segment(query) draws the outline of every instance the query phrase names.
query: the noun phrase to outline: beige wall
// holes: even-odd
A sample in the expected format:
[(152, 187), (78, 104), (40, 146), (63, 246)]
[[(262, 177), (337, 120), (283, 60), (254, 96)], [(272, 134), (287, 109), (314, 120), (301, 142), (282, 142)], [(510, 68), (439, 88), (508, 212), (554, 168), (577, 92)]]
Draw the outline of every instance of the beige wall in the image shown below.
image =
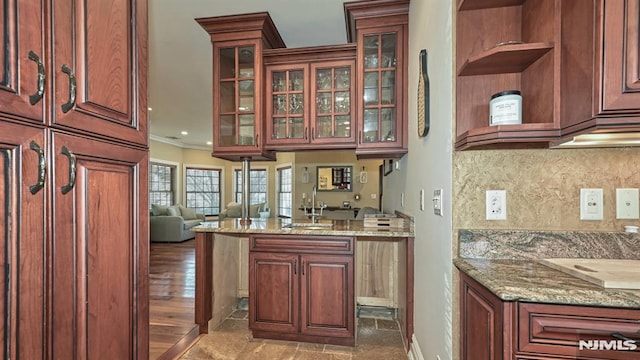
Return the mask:
[[(330, 192), (318, 191), (317, 200), (325, 203), (329, 206), (340, 206), (343, 201), (350, 201), (352, 207), (357, 207), (361, 208), (367, 206), (378, 208), (378, 203), (379, 191), (378, 186), (379, 182), (378, 177), (378, 166), (383, 162), (380, 160), (357, 160), (354, 151), (320, 151), (318, 152), (299, 152), (295, 154), (294, 180), (294, 201), (293, 208), (298, 209), (302, 204), (302, 194), (305, 193), (309, 196), (311, 196), (313, 185), (316, 184), (316, 167), (328, 165), (331, 166), (344, 165), (353, 167), (354, 176), (351, 192)], [(359, 173), (365, 168), (368, 174), (367, 178), (367, 182), (363, 184), (359, 182)], [(308, 173), (308, 183), (302, 183), (302, 174), (306, 166)], [(294, 212), (294, 218), (304, 218), (304, 213), (300, 210)], [(360, 194), (361, 198), (358, 202), (354, 198), (354, 194)], [(373, 194), (376, 198), (371, 198)]]
[[(474, 151), (455, 152), (454, 157), (454, 229), (503, 229), (623, 231), (623, 225), (638, 224), (639, 220), (616, 220), (615, 201), (615, 188), (640, 188), (640, 148), (616, 148), (610, 149), (594, 149)], [(602, 188), (604, 192), (604, 221), (580, 221), (579, 200), (580, 188)], [(507, 190), (507, 221), (485, 221), (485, 190)]]
[[(302, 193), (311, 194), (312, 187), (315, 182), (315, 171), (317, 165), (353, 165), (355, 179), (352, 192), (341, 192), (335, 193), (319, 192), (318, 199), (326, 203), (330, 206), (340, 206), (343, 200), (351, 201), (353, 207), (360, 207), (369, 206), (378, 208), (378, 167), (382, 160), (357, 160), (353, 151), (320, 151), (318, 152), (278, 152), (276, 161), (270, 162), (251, 162), (251, 168), (266, 168), (268, 172), (268, 203), (271, 209), (271, 217), (276, 215), (276, 199), (275, 194), (276, 180), (276, 169), (281, 166), (292, 165), (294, 177), (294, 202), (293, 206), (296, 210), (302, 203)], [(240, 162), (232, 162), (212, 157), (210, 151), (197, 149), (183, 148), (157, 141), (151, 141), (150, 150), (152, 161), (166, 162), (176, 165), (178, 172), (178, 187), (177, 202), (181, 202), (184, 197), (184, 190), (182, 185), (183, 179), (184, 166), (197, 166), (218, 168), (222, 169), (224, 179), (222, 191), (222, 208), (224, 209), (229, 202), (233, 201), (233, 169), (240, 169), (242, 165)], [(364, 166), (368, 174), (368, 182), (362, 185), (358, 180), (358, 175)], [(305, 184), (301, 182), (302, 169), (306, 166), (309, 170), (309, 183)], [(294, 212), (294, 217), (299, 218), (305, 217), (302, 211)], [(361, 194), (361, 201), (355, 201), (353, 196), (357, 193)], [(370, 196), (375, 194), (375, 200)]]

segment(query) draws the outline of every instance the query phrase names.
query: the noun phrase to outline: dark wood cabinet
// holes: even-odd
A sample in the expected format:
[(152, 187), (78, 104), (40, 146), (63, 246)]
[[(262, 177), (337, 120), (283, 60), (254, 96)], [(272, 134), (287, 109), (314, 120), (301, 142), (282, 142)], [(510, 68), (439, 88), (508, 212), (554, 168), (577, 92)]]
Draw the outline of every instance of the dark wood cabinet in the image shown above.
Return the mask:
[[(561, 36), (555, 24), (561, 21), (562, 10), (555, 0), (525, 1), (478, 1), (465, 0), (458, 3), (456, 37), (456, 149), (495, 147), (547, 147), (549, 142), (560, 135), (559, 115), (561, 78), (559, 60), (560, 49), (571, 40)], [(490, 126), (489, 103), (492, 95), (509, 90), (517, 90), (522, 92), (521, 113), (521, 124)]]
[(234, 161), (249, 157), (253, 160), (275, 160), (275, 154), (265, 149), (266, 130), (263, 93), (264, 81), (263, 50), (273, 48), (283, 48), (284, 44), (268, 13), (258, 13), (195, 19), (210, 36), (213, 48), (213, 152), (213, 156)]
[(510, 311), (510, 304), (506, 303), (464, 274), (461, 274), (460, 324), (461, 338), (461, 359), (478, 359), (506, 360), (511, 359), (511, 348), (509, 344), (509, 337), (503, 333), (509, 330), (504, 328), (505, 320), (505, 311)]
[(249, 279), (249, 326), (255, 337), (314, 342), (353, 346), (355, 342), (355, 300), (353, 246), (353, 238), (321, 236), (320, 237), (279, 235), (281, 236), (254, 236), (250, 238)]
[[(42, 1), (36, 0), (4, 0), (0, 6), (0, 18), (2, 22), (0, 33), (3, 51), (0, 52), (0, 103), (4, 106), (0, 107), (0, 112), (3, 116), (18, 117), (22, 120), (38, 123), (44, 123), (44, 101), (46, 81), (46, 67), (44, 13), (44, 6)], [(29, 21), (25, 21), (24, 14), (30, 14)]]
[(0, 181), (0, 233), (2, 237), (2, 244), (0, 248), (0, 270), (2, 295), (0, 299), (0, 359), (43, 359), (46, 352), (45, 345), (45, 330), (44, 325), (46, 300), (45, 291), (45, 262), (47, 238), (45, 225), (46, 219), (44, 180), (43, 165), (46, 144), (43, 129), (26, 125), (13, 124), (0, 120), (0, 168), (2, 169)]
[(319, 255), (301, 255), (301, 325), (300, 332), (306, 335), (340, 337), (352, 337), (354, 333), (354, 267), (353, 256)]
[(250, 329), (290, 333), (297, 333), (299, 329), (299, 283), (298, 272), (299, 256), (292, 254), (264, 253), (256, 253), (252, 252), (249, 256), (250, 289), (249, 304), (250, 313), (249, 322)]
[(67, 0), (52, 2), (51, 10), (52, 22), (52, 46), (48, 79), (51, 84), (51, 117), (48, 122), (53, 127), (83, 132), (93, 137), (100, 137), (116, 141), (146, 146), (148, 142), (146, 87), (147, 81), (146, 63), (147, 59), (147, 1), (130, 1), (126, 0), (79, 2)]
[[(564, 1), (544, 0), (498, 0), (480, 1), (461, 0), (458, 4), (456, 38), (456, 149), (565, 147), (570, 146), (590, 146), (595, 141), (617, 141), (618, 145), (633, 144), (634, 139), (626, 143), (627, 133), (640, 131), (640, 86), (638, 33), (640, 25), (640, 2), (636, 0), (568, 0)], [(517, 90), (522, 92), (522, 124), (489, 126), (489, 102), (493, 94), (509, 90)], [(573, 137), (586, 134), (590, 136), (583, 139)]]
[(376, 157), (400, 157), (407, 153), (408, 139), (408, 122), (407, 117), (408, 105), (407, 78), (408, 56), (408, 15), (409, 1), (402, 1), (375, 0), (363, 2), (345, 3), (349, 41), (357, 43), (357, 63), (356, 110), (359, 115), (356, 154), (359, 158)]
[(563, 99), (562, 116), (562, 139), (555, 141), (553, 145), (561, 144), (577, 135), (586, 134), (610, 134), (620, 133), (623, 138), (627, 136), (625, 132), (640, 130), (640, 75), (638, 71), (640, 58), (639, 38), (640, 22), (640, 0), (600, 0), (593, 2), (590, 7), (583, 4), (562, 4), (573, 15), (567, 19), (571, 21), (569, 29), (581, 35), (562, 52), (566, 55), (563, 64), (567, 74), (564, 78), (567, 85), (562, 94)]
[(290, 151), (321, 148), (326, 149), (334, 148), (341, 149), (355, 148), (355, 106), (352, 100), (355, 92), (355, 48), (352, 44), (345, 46), (331, 46), (290, 49), (278, 49), (263, 53), (266, 66), (266, 88), (267, 132), (266, 147), (275, 150)]
[[(515, 301), (504, 301), (464, 273), (461, 273), (460, 331), (462, 359), (515, 359), (522, 360), (545, 359), (605, 359), (628, 360), (637, 359), (640, 355), (640, 346), (635, 349), (618, 350), (625, 339), (636, 339), (640, 331), (640, 310), (632, 309), (588, 306), (531, 303)], [(609, 350), (580, 348), (580, 340), (589, 341), (606, 342)]]
[(148, 170), (146, 82), (147, 3), (120, 0), (85, 3), (66, 1), (22, 1), (6, 0), (0, 10), (4, 25), (0, 31), (5, 50), (0, 56), (0, 157), (3, 176), (0, 183), (3, 244), (0, 251), (3, 294), (0, 298), (2, 358), (23, 359), (148, 358)]
[[(51, 136), (52, 172), (51, 189), (53, 198), (52, 213), (51, 254), (51, 328), (55, 330), (50, 339), (53, 357), (68, 359), (93, 355), (112, 359), (139, 358), (147, 354), (148, 322), (148, 244), (147, 201), (148, 155), (146, 151), (54, 132)], [(111, 154), (107, 160), (103, 154)]]

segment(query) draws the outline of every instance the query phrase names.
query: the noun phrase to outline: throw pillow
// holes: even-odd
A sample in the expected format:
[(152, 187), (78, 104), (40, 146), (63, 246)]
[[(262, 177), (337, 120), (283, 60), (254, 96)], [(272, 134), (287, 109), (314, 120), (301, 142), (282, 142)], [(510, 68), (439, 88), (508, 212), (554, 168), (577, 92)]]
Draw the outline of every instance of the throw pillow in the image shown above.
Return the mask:
[(167, 215), (172, 216), (181, 216), (180, 210), (178, 206), (179, 205), (174, 205), (167, 208)]
[(152, 204), (152, 213), (154, 216), (158, 216), (167, 215), (167, 212), (168, 206), (167, 206)]
[(250, 209), (249, 215), (251, 218), (255, 218), (259, 217), (259, 213), (263, 204), (262, 202), (261, 204), (250, 205)]
[(240, 218), (242, 214), (242, 211), (241, 204), (229, 204), (226, 210), (227, 212), (227, 217), (232, 218)]
[(187, 208), (183, 206), (179, 206), (180, 212), (184, 220), (193, 220), (197, 219), (196, 213), (195, 209)]

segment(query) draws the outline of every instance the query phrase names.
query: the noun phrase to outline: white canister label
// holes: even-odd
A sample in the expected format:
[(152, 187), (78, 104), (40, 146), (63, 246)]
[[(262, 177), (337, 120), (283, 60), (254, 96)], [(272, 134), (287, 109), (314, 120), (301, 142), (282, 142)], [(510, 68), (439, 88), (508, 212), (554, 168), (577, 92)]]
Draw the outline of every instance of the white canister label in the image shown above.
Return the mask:
[(501, 97), (493, 99), (490, 103), (490, 125), (521, 124), (521, 97), (518, 95), (506, 95)]

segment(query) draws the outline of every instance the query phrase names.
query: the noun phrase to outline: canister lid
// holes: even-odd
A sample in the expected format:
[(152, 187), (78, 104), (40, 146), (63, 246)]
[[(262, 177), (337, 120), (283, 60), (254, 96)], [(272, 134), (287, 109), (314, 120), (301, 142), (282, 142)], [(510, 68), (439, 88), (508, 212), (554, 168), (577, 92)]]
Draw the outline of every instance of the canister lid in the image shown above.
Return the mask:
[(492, 99), (502, 96), (509, 95), (521, 95), (521, 92), (518, 90), (509, 90), (501, 92), (492, 95), (491, 98)]

